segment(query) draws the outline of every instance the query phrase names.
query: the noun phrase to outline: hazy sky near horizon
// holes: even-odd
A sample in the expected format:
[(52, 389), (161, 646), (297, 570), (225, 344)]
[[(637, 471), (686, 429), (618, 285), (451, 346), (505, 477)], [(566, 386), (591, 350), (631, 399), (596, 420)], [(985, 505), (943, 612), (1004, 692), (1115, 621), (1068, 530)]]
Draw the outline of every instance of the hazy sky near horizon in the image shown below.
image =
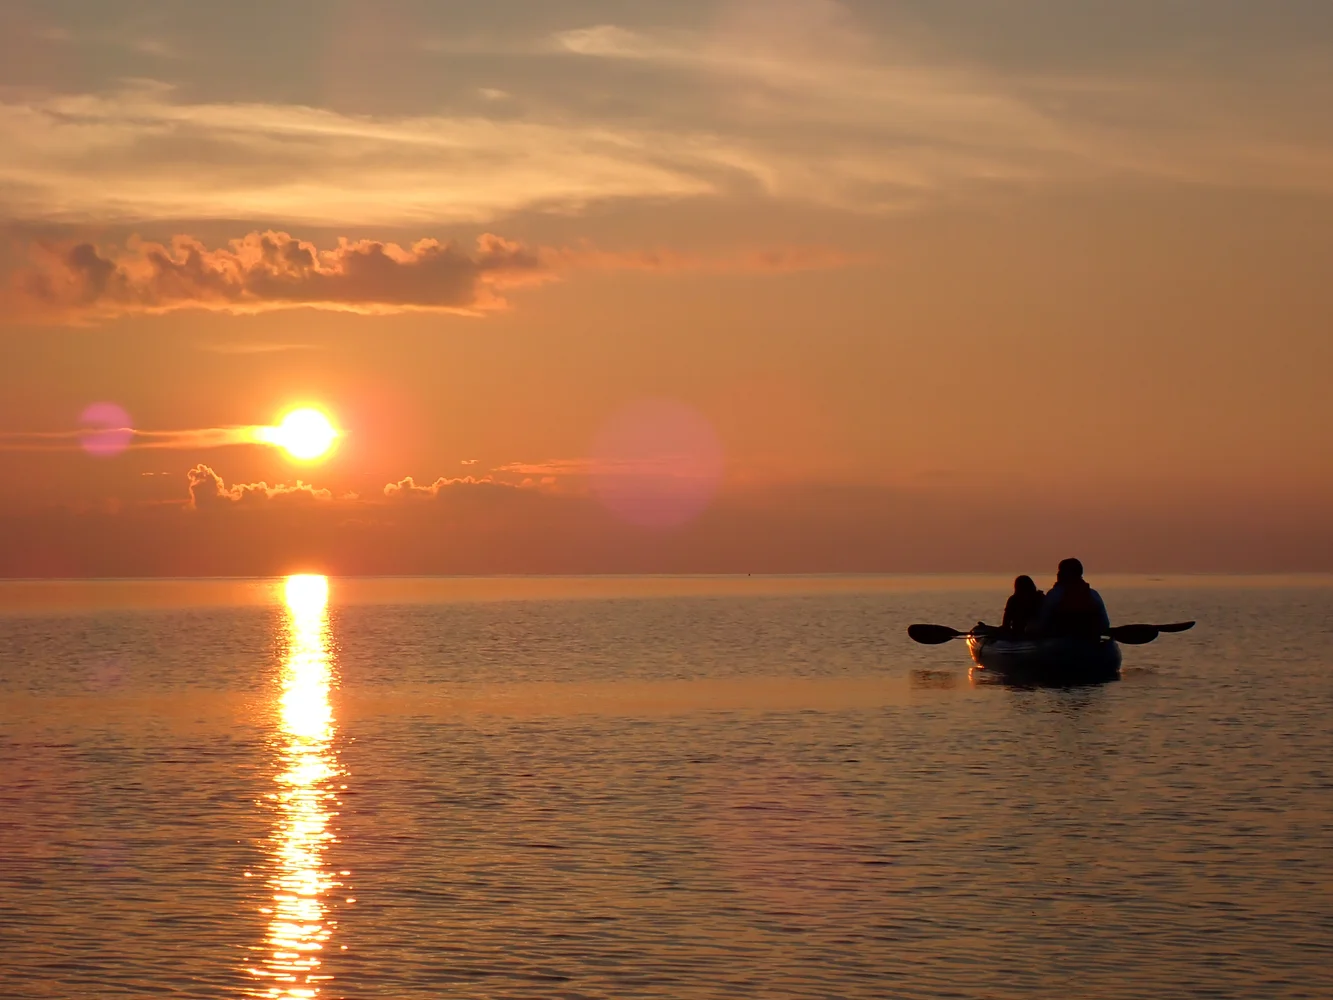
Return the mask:
[[(1237, 0), (847, 0), (579, 2), (194, 4), (0, 0), (0, 573), (283, 571), (296, 563), (335, 570), (990, 569), (1078, 550), (1114, 569), (1333, 569), (1333, 397), (1324, 384), (1333, 353), (1333, 6), (1317, 0), (1262, 4)], [(709, 488), (679, 524), (631, 524), (588, 472), (644, 411), (665, 422)], [(215, 429), (264, 424), (298, 402), (323, 406), (347, 433), (332, 459), (305, 467), (256, 444), (206, 447)], [(87, 456), (70, 435), (93, 402), (117, 403), (150, 438), (113, 459)]]

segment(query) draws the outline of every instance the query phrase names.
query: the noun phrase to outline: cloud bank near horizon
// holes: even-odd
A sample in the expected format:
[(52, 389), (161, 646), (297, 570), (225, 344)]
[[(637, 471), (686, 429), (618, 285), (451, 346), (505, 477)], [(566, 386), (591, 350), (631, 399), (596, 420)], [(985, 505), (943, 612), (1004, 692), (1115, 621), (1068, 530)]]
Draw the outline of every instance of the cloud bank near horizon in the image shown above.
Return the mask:
[(313, 483), (228, 483), (220, 473), (202, 463), (189, 470), (185, 495), (163, 502), (0, 511), (0, 577), (185, 576), (246, 576), (318, 571), (342, 575), (657, 573), (844, 573), (1032, 570), (1077, 552), (1094, 572), (1333, 570), (1333, 536), (1320, 511), (1297, 510), (1279, 501), (1258, 508), (1250, 502), (1173, 508), (1081, 505), (1061, 512), (952, 491), (909, 493), (885, 487), (818, 485), (732, 489), (688, 522), (664, 528), (626, 522), (591, 495), (533, 483), (508, 483), (487, 477), (439, 478), (422, 486), (408, 476), (365, 494), (339, 493)]

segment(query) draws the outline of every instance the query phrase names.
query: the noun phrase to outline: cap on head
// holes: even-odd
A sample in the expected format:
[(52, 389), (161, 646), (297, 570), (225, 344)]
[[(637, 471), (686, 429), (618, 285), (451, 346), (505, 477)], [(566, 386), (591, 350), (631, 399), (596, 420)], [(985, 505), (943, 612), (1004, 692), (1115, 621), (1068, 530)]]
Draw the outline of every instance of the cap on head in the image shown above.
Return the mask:
[(1081, 561), (1075, 558), (1063, 559), (1059, 564), (1057, 572), (1057, 579), (1062, 581), (1067, 580), (1072, 581), (1082, 579), (1084, 570)]

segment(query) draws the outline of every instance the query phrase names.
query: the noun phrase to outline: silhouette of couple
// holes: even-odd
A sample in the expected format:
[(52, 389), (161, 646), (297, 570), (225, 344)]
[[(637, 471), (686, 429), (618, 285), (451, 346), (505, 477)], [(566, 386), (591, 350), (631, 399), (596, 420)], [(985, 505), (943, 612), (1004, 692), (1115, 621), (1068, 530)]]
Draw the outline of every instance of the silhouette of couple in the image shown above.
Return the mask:
[(1013, 594), (1006, 604), (1001, 632), (1007, 636), (1056, 637), (1093, 637), (1101, 635), (1110, 628), (1109, 618), (1102, 598), (1083, 578), (1083, 567), (1080, 560), (1071, 558), (1060, 561), (1055, 584), (1044, 595), (1029, 576), (1016, 577)]

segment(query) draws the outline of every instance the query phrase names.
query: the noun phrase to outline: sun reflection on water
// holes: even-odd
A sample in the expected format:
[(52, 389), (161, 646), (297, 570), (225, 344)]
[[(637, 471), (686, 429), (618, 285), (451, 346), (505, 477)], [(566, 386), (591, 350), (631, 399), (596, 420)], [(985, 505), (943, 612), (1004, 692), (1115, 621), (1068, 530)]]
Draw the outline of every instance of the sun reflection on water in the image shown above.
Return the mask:
[(337, 841), (333, 825), (341, 770), (332, 744), (335, 728), (330, 699), (332, 663), (328, 616), (328, 579), (322, 576), (302, 575), (286, 578), (284, 594), (287, 611), (286, 649), (279, 706), (279, 736), (275, 746), (282, 769), (276, 778), (278, 790), (270, 796), (277, 806), (278, 820), (272, 838), (271, 877), (272, 907), (264, 910), (270, 917), (262, 967), (250, 969), (253, 975), (269, 984), (258, 996), (316, 999), (331, 976), (324, 973), (322, 957), (337, 923), (330, 916), (327, 898), (339, 884), (325, 857), (329, 845)]

